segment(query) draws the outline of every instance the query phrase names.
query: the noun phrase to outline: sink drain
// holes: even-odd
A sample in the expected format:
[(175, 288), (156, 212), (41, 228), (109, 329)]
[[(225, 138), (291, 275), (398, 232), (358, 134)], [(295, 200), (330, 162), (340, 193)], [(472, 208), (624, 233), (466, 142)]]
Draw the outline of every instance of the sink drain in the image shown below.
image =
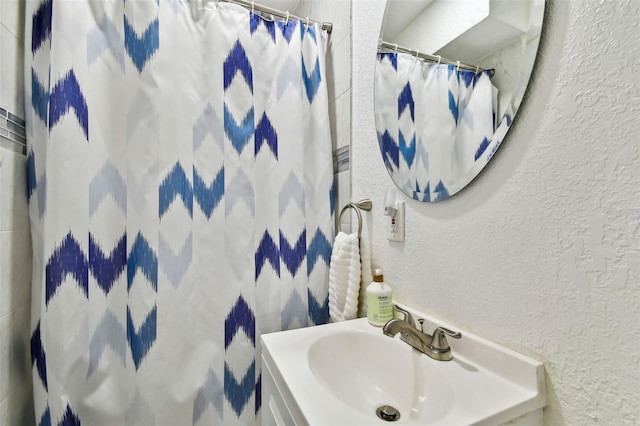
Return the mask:
[(385, 421), (391, 422), (396, 421), (400, 418), (400, 412), (395, 408), (388, 405), (384, 405), (376, 409), (376, 415), (381, 419)]

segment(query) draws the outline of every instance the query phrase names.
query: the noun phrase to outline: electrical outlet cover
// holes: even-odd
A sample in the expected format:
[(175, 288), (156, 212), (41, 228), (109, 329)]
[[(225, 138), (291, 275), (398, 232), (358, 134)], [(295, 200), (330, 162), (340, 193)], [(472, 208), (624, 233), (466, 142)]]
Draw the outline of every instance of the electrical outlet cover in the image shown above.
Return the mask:
[(387, 240), (392, 241), (403, 242), (405, 238), (404, 232), (405, 216), (405, 203), (401, 201), (397, 203), (397, 211), (396, 216), (392, 216), (388, 218), (387, 227)]

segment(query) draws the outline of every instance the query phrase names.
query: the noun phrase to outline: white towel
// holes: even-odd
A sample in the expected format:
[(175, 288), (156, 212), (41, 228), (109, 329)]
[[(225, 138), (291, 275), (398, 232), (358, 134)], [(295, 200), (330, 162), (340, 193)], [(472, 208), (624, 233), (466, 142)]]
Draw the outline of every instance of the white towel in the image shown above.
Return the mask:
[(361, 271), (360, 301), (359, 304), (359, 314), (363, 317), (367, 315), (366, 298), (366, 288), (373, 280), (371, 261), (371, 251), (366, 227), (363, 226), (363, 231), (360, 240), (360, 249)]
[(358, 301), (361, 279), (361, 269), (359, 239), (357, 234), (347, 234), (343, 232), (339, 232), (336, 236), (333, 246), (330, 264), (329, 279), (329, 312), (331, 320), (335, 322), (352, 319), (356, 318), (358, 310)]

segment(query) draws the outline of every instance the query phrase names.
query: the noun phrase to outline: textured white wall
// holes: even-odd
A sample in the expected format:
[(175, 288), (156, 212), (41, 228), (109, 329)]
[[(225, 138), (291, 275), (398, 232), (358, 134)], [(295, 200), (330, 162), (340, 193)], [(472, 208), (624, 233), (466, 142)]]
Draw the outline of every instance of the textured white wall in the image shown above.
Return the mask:
[(509, 136), (485, 171), (464, 191), (440, 204), (423, 204), (407, 199), (406, 243), (392, 243), (384, 239), (383, 197), (391, 182), (378, 151), (373, 120), (373, 72), (376, 40), (384, 8), (384, 0), (353, 0), (353, 95), (352, 190), (355, 198), (367, 196), (374, 200), (374, 212), (367, 215), (368, 231), (372, 235), (373, 263), (385, 269), (385, 276), (394, 288), (396, 299), (545, 362), (548, 402), (544, 422), (549, 425), (640, 424), (640, 79), (638, 75), (640, 1), (548, 1), (540, 55), (532, 84)]

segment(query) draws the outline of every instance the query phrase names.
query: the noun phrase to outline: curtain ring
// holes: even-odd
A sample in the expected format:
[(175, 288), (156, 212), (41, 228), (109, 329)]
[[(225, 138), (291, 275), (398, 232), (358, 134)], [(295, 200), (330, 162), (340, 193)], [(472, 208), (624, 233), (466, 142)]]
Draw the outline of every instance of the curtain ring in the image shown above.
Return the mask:
[(255, 0), (252, 0), (252, 13), (255, 14)]
[(396, 43), (394, 43), (394, 51), (397, 55), (398, 51), (398, 44)]
[(459, 72), (460, 62), (461, 61), (456, 61), (456, 71)]
[(286, 19), (285, 23), (288, 24), (289, 22), (289, 11), (286, 11)]
[(475, 74), (477, 75), (479, 70), (479, 66), (476, 66), (476, 69)]
[(416, 50), (415, 53), (415, 58), (418, 59), (419, 59), (419, 51)]
[(308, 30), (310, 23), (309, 17), (306, 17), (306, 26)]
[(436, 64), (440, 65), (441, 61), (441, 56), (439, 55), (437, 55), (438, 61), (438, 63)]

